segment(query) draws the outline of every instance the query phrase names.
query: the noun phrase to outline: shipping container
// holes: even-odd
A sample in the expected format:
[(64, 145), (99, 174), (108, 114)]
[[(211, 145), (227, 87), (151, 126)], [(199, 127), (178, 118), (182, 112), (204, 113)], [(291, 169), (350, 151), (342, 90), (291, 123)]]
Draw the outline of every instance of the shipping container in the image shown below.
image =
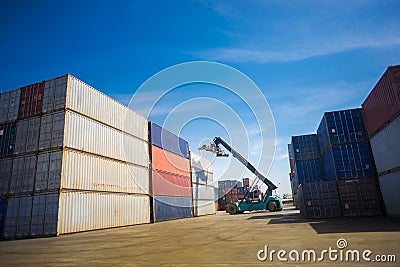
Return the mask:
[(294, 157), (295, 161), (301, 161), (318, 159), (320, 158), (319, 147), (318, 143), (317, 136), (316, 134), (308, 134), (310, 135), (292, 136), (292, 142), (294, 154)]
[(24, 194), (28, 193), (32, 193), (34, 188), (34, 181), (36, 172), (37, 156), (33, 154), (29, 154), (13, 158), (12, 167), (12, 171), (11, 175), (10, 184), (9, 194), (14, 195)]
[(14, 154), (21, 154), (30, 152), (34, 152), (38, 150), (40, 123), (41, 120), (40, 117), (34, 117), (17, 122), (16, 127), (16, 136), (15, 143)]
[(46, 113), (52, 112), (66, 108), (77, 112), (95, 120), (101, 122), (114, 128), (134, 136), (144, 141), (148, 141), (148, 132), (147, 119), (118, 102), (76, 78), (71, 75), (65, 75), (45, 82), (45, 86), (43, 104), (43, 112)]
[(400, 167), (400, 115), (396, 119), (391, 122), (384, 128), (380, 131), (375, 134), (371, 139), (371, 146), (376, 166), (378, 173), (382, 173)]
[(182, 197), (160, 196), (155, 196), (154, 199), (154, 221), (157, 222), (170, 220), (174, 219), (187, 218), (192, 217), (192, 199), (187, 197)]
[(132, 193), (137, 193), (148, 194), (149, 190), (149, 177), (148, 168), (119, 161), (78, 151), (68, 150), (58, 151), (44, 152), (39, 154), (36, 172), (35, 187), (35, 191), (44, 191), (60, 189), (69, 189)]
[(388, 173), (383, 175), (379, 175), (379, 183), (382, 194), (382, 197), (385, 205), (387, 216), (393, 216), (400, 217), (400, 170), (396, 170), (398, 171)]
[(15, 122), (11, 122), (9, 123), (1, 124), (0, 127), (0, 158), (5, 157), (12, 156), (15, 147), (16, 129), (16, 124)]
[(288, 144), (288, 151), (289, 159), (293, 159), (293, 161), (295, 157), (294, 156), (294, 149), (292, 144)]
[(369, 143), (354, 143), (334, 145), (328, 149), (322, 159), (322, 162), (324, 170), (324, 178), (329, 181), (330, 180), (356, 179), (372, 177), (375, 177), (377, 174)]
[(151, 144), (158, 147), (186, 158), (188, 159), (190, 158), (189, 149), (189, 145), (187, 141), (174, 134), (158, 125), (150, 121), (149, 126)]
[(216, 212), (216, 206), (214, 200), (194, 200), (193, 212), (194, 214), (192, 215), (197, 217), (200, 216), (215, 214)]
[(17, 119), (18, 115), (18, 111), (19, 107), (21, 90), (19, 89), (15, 90), (6, 92), (1, 92), (0, 95), (0, 123), (3, 123), (13, 121)]
[(57, 234), (58, 213), (59, 201), (59, 192), (55, 193), (48, 193), (36, 195), (33, 198), (33, 203), (31, 224), (30, 231), (30, 236), (33, 237), (56, 236)]
[(323, 173), (321, 163), (319, 159), (318, 160), (298, 161), (296, 161), (295, 168), (294, 167), (295, 176), (298, 182), (298, 183), (307, 182), (305, 183), (317, 182), (323, 180)]
[(192, 177), (192, 182), (194, 183), (208, 185), (213, 185), (213, 174), (203, 170), (197, 169), (192, 167), (191, 175)]
[[(39, 139), (39, 150), (44, 150), (56, 148), (61, 148), (63, 145), (64, 136), (65, 122), (65, 113), (64, 111), (58, 112), (45, 115), (41, 116), (41, 121)], [(86, 134), (83, 129), (82, 134)]]
[(58, 234), (62, 234), (115, 227), (138, 224), (149, 223), (150, 219), (149, 209), (149, 196), (145, 195), (127, 194), (104, 193), (88, 192), (62, 192), (60, 196), (58, 230)]
[(374, 87), (363, 103), (362, 106), (365, 116), (366, 125), (368, 130), (369, 136), (373, 136), (378, 131), (395, 118), (400, 115), (400, 64), (395, 66), (390, 66), (385, 72)]
[(254, 179), (248, 178), (243, 178), (243, 187), (247, 187), (252, 186), (254, 181), (252, 180)]
[(43, 95), (44, 89), (44, 82), (38, 83), (22, 87), (21, 88), (21, 92), (18, 115), (18, 119), (22, 119), (36, 116), (41, 114), (42, 112)]
[(10, 181), (12, 172), (12, 158), (8, 158), (6, 159), (0, 159), (0, 196), (4, 196), (8, 194), (9, 192)]
[(5, 219), (7, 207), (7, 199), (3, 198), (0, 198), (0, 237), (4, 236), (3, 235), (3, 231)]
[(190, 152), (191, 166), (193, 168), (197, 170), (202, 170), (209, 173), (213, 173), (212, 165), (213, 161), (204, 157), (203, 157), (192, 152)]
[(189, 177), (181, 176), (175, 174), (163, 172), (164, 171), (160, 171), (152, 170), (152, 185), (153, 195), (162, 196), (173, 196), (192, 197), (192, 190), (191, 186), (192, 186), (191, 180)]
[(317, 131), (320, 152), (322, 156), (328, 150), (330, 146), (337, 144), (351, 143), (360, 142), (369, 142), (368, 134), (364, 125), (363, 117), (361, 107), (356, 109), (343, 110), (330, 112), (325, 112)]
[(6, 217), (5, 216), (4, 232), (3, 237), (6, 239), (25, 238), (29, 236), (30, 232), (30, 228), (32, 208), (32, 204), (33, 196), (15, 196), (17, 197), (12, 197), (8, 199)]
[(344, 180), (338, 181), (338, 189), (339, 195), (342, 211), (343, 216), (347, 217), (360, 216), (378, 216), (383, 215), (382, 205), (380, 195), (379, 189), (377, 185), (377, 178), (370, 178), (368, 179)]
[(119, 160), (124, 161), (142, 166), (148, 166), (149, 162), (148, 153), (148, 146), (145, 141), (123, 133), (108, 126), (73, 112), (66, 112), (65, 146), (67, 147), (100, 155)]
[(214, 201), (215, 199), (214, 191), (214, 187), (210, 186), (203, 185), (197, 184), (192, 184), (193, 196), (193, 200), (210, 200)]
[(153, 169), (159, 170), (179, 175), (183, 176), (190, 177), (190, 161), (186, 158), (177, 155), (173, 153), (162, 149), (156, 146), (152, 145), (151, 147), (152, 151), (152, 165)]
[(327, 182), (323, 181), (318, 182), (304, 183), (299, 186), (297, 196), (299, 198), (301, 214), (306, 218), (322, 218), (341, 217), (341, 211), (337, 187), (334, 181)]

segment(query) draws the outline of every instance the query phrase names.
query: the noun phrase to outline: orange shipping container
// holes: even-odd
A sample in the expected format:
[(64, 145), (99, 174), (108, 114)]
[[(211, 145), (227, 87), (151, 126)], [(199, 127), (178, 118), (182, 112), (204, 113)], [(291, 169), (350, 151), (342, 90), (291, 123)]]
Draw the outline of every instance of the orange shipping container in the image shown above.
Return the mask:
[(152, 165), (153, 169), (175, 174), (183, 176), (190, 177), (190, 160), (167, 151), (152, 145)]
[(160, 196), (173, 196), (192, 197), (191, 183), (191, 179), (189, 177), (185, 177), (153, 170), (152, 175), (152, 185), (153, 195)]

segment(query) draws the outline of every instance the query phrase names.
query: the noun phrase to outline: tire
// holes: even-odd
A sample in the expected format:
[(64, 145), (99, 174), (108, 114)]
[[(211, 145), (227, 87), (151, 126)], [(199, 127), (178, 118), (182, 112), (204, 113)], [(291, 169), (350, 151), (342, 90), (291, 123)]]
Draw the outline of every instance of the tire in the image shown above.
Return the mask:
[(270, 212), (276, 212), (277, 210), (277, 206), (275, 202), (274, 201), (270, 201), (269, 203), (268, 201), (267, 208)]
[(227, 208), (226, 209), (227, 212), (232, 215), (237, 213), (237, 207), (233, 204), (229, 204)]

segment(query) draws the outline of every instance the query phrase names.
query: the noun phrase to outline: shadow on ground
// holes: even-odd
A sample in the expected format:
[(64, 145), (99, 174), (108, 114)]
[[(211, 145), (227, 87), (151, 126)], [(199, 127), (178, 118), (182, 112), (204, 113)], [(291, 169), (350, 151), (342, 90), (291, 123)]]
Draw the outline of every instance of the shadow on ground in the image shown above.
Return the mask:
[(400, 218), (378, 217), (366, 217), (344, 218), (313, 219), (305, 219), (298, 213), (281, 214), (279, 213), (265, 213), (253, 214), (255, 215), (246, 219), (249, 220), (269, 220), (267, 224), (278, 224), (301, 223), (307, 223), (319, 234), (345, 233), (358, 232), (400, 232)]

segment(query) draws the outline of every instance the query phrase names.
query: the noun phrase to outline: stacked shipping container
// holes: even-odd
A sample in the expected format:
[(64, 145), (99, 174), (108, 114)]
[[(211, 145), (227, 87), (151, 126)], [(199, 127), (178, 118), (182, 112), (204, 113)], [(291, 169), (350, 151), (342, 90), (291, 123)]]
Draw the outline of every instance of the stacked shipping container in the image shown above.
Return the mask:
[(151, 181), (153, 198), (152, 213), (152, 220), (156, 222), (174, 219), (192, 217), (192, 185), (190, 163), (189, 147), (187, 141), (166, 130), (154, 123), (149, 123), (149, 132), (151, 156)]
[(218, 181), (218, 202), (219, 210), (226, 210), (226, 206), (232, 201), (237, 201), (238, 199), (238, 193), (237, 188), (243, 187), (242, 186), (242, 182), (240, 182), (236, 180), (221, 180), (223, 181)]
[[(354, 109), (330, 112), (325, 112), (317, 131), (324, 170), (325, 178), (328, 181), (337, 181), (339, 196), (342, 208), (342, 212), (344, 216), (370, 216), (383, 214), (379, 200), (379, 190), (376, 184), (376, 170), (370, 146), (368, 137), (364, 123), (362, 109)], [(363, 199), (363, 201), (352, 201), (356, 195), (359, 200)], [(370, 205), (374, 205), (377, 208), (370, 209)], [(369, 186), (357, 186), (365, 184)]]
[(192, 152), (190, 153), (191, 159), (191, 172), (192, 182), (193, 204), (193, 216), (199, 216), (206, 215), (215, 213), (215, 189), (213, 185), (213, 178), (212, 161), (206, 159)]
[(400, 216), (400, 122), (400, 65), (388, 67), (388, 68), (379, 80), (362, 105), (363, 110), (365, 115), (365, 119), (377, 170), (379, 183), (387, 214), (391, 216)]
[[(67, 75), (9, 92), (0, 94), (0, 102), (9, 106), (1, 110), (1, 137), (0, 142), (2, 149), (0, 164), (1, 176), (0, 191), (4, 199), (8, 201), (3, 234), (5, 238), (20, 238), (32, 236), (52, 236), (67, 233), (149, 222), (150, 197), (149, 192), (149, 170), (147, 120), (134, 112), (72, 76)], [(19, 94), (20, 104), (16, 105)], [(131, 122), (125, 125), (125, 120)]]

